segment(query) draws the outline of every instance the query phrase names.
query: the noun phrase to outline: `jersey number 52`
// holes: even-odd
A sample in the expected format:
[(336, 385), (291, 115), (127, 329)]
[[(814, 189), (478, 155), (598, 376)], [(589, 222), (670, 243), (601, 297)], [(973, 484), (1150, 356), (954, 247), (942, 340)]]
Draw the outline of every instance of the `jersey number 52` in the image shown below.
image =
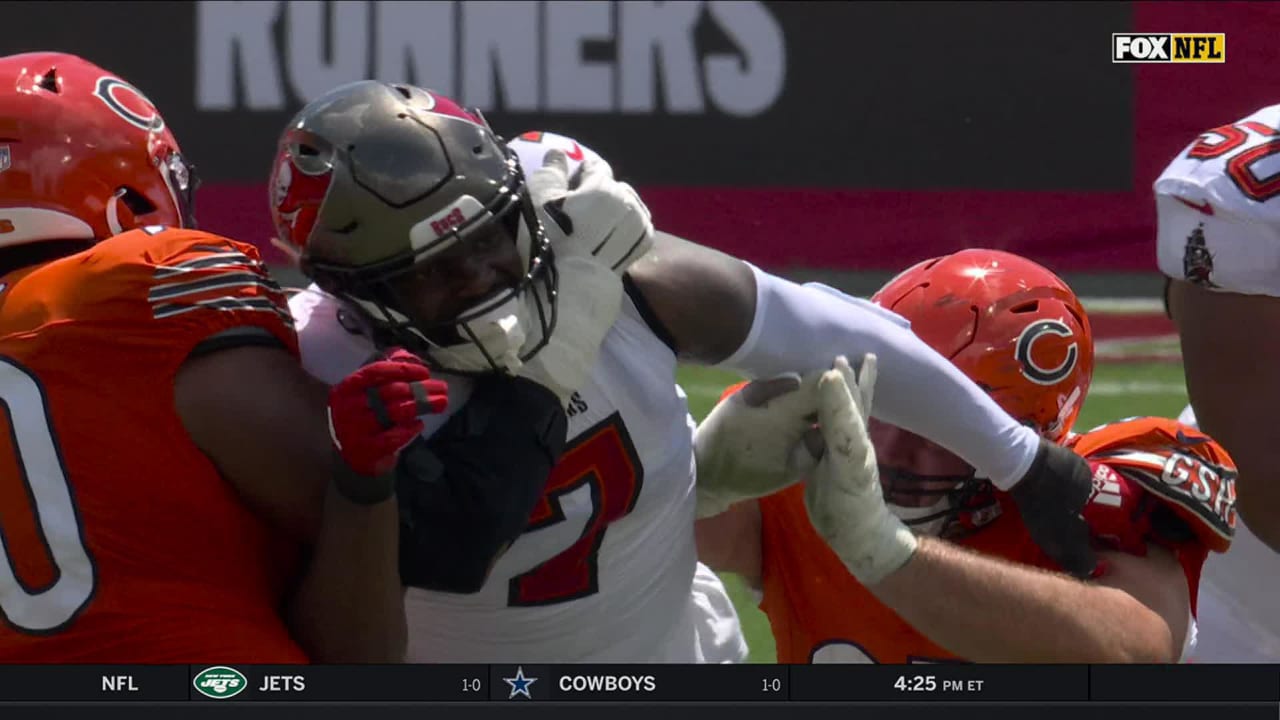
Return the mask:
[(1189, 159), (1206, 160), (1218, 158), (1233, 152), (1248, 142), (1252, 133), (1269, 140), (1236, 154), (1225, 163), (1225, 170), (1235, 186), (1248, 198), (1258, 202), (1263, 202), (1280, 195), (1280, 170), (1259, 178), (1255, 173), (1259, 162), (1280, 153), (1280, 130), (1254, 121), (1246, 121), (1209, 130), (1186, 152)]

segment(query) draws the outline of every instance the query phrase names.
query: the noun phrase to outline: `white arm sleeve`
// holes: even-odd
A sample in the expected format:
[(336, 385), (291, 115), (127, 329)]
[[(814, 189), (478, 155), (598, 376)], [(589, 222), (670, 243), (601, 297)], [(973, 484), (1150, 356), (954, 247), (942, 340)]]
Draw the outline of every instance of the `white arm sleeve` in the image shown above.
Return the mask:
[(744, 343), (720, 365), (756, 379), (788, 372), (802, 373), (829, 366), (836, 355), (845, 355), (853, 362), (866, 353), (875, 353), (880, 361), (873, 416), (931, 440), (959, 456), (1003, 490), (1013, 485), (1029, 470), (1040, 443), (1038, 433), (1009, 416), (987, 394), (944, 357), (916, 337), (905, 320), (888, 310), (824, 287), (801, 286), (752, 267), (757, 286), (757, 304), (753, 324)]

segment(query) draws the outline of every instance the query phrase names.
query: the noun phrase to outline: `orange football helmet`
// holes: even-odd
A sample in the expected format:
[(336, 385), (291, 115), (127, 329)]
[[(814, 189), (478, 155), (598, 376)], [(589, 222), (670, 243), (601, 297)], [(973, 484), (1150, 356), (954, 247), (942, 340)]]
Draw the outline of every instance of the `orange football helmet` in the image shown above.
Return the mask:
[(898, 275), (873, 296), (871, 300), (911, 321), (913, 332), (987, 390), (1003, 409), (1058, 443), (1064, 439), (1076, 420), (1091, 381), (1094, 364), (1092, 333), (1084, 308), (1070, 288), (1049, 270), (1020, 256), (995, 250), (971, 249), (919, 263)]
[(151, 224), (194, 228), (194, 192), (198, 183), (193, 168), (183, 159), (178, 143), (151, 101), (127, 81), (79, 57), (63, 53), (39, 52), (0, 57), (0, 248), (44, 240), (73, 240), (98, 241), (130, 229)]
[[(1003, 409), (1057, 443), (1065, 440), (1076, 420), (1089, 387), (1094, 364), (1092, 335), (1084, 308), (1069, 287), (1049, 270), (1023, 257), (995, 250), (971, 249), (921, 262), (898, 275), (872, 297), (872, 301), (910, 320), (914, 333), (984, 388)], [(870, 428), (879, 456), (885, 497), (896, 514), (919, 532), (952, 537), (969, 533), (995, 519), (1000, 508), (990, 481), (973, 477), (973, 469), (952, 454), (916, 435), (873, 421)]]

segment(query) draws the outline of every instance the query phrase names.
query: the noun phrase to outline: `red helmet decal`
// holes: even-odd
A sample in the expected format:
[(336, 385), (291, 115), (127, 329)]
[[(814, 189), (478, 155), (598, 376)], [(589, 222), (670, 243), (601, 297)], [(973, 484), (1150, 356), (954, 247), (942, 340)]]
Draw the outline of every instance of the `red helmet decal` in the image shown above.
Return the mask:
[(446, 96), (438, 94), (430, 90), (426, 90), (425, 95), (429, 98), (427, 106), (421, 109), (440, 115), (460, 119), (483, 127), (486, 125), (477, 114), (464, 108), (460, 104)]
[(317, 173), (307, 173), (297, 167), (287, 147), (279, 153), (271, 183), (271, 204), (279, 239), (299, 249), (305, 248), (332, 180), (331, 168)]
[(129, 83), (112, 76), (103, 76), (97, 82), (94, 95), (117, 115), (138, 128), (150, 131), (160, 131), (164, 129), (164, 122), (153, 103), (140, 91)]

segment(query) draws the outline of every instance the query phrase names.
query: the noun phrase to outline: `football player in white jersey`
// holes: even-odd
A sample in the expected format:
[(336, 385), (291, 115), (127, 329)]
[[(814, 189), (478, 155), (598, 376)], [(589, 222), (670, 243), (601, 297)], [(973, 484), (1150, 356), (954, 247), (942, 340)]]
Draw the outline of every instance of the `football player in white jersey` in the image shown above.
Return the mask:
[(1280, 552), (1280, 431), (1271, 415), (1274, 402), (1280, 395), (1280, 104), (1262, 109), (1235, 123), (1208, 130), (1176, 156), (1155, 183), (1158, 222), (1157, 251), (1160, 270), (1169, 278), (1166, 298), (1170, 315), (1178, 327), (1191, 406), (1200, 426), (1223, 443), (1240, 467), (1239, 507), (1242, 518), (1263, 541)]
[(1190, 404), (1179, 419), (1202, 428), (1222, 443), (1241, 469), (1238, 484), (1241, 525), (1231, 552), (1206, 564), (1201, 625), (1206, 630), (1199, 659), (1210, 661), (1280, 661), (1280, 558), (1266, 549), (1280, 551), (1280, 430), (1274, 421), (1273, 407), (1280, 398), (1280, 105), (1270, 105), (1236, 122), (1205, 131), (1175, 157), (1154, 184), (1158, 217), (1157, 251), (1160, 270), (1169, 278), (1165, 301), (1179, 332)]
[[(840, 353), (874, 352), (881, 359), (879, 416), (949, 447), (1014, 495), (1037, 542), (1069, 568), (1094, 567), (1081, 510), (1092, 488), (1088, 465), (1006, 414), (977, 386), (909, 331), (866, 303), (791, 283), (721, 253), (654, 231), (642, 203), (599, 157), (569, 138), (533, 132), (504, 145), (480, 118), (446, 97), (414, 87), (366, 81), (337, 88), (299, 111), (282, 137), (272, 177), (272, 210), (281, 245), (293, 249), (315, 286), (291, 302), (306, 368), (329, 382), (387, 347), (404, 346), (448, 372), (451, 418), (426, 417), (427, 431), (462, 433), (485, 417), (467, 415), (468, 397), (479, 394), (492, 373), (517, 374), (547, 386), (565, 399), (569, 443), (532, 512), (526, 532), (499, 558), (474, 592), (449, 593), (419, 586), (413, 567), (401, 567), (409, 595), (410, 659), (417, 662), (644, 661), (735, 661), (746, 656), (737, 620), (716, 577), (696, 562), (694, 515), (714, 515), (737, 500), (761, 496), (777, 488), (750, 484), (694, 487), (693, 423), (683, 391), (673, 382), (677, 360), (719, 365), (757, 378), (813, 370)], [(400, 489), (403, 520), (429, 522), (431, 509), (413, 506), (411, 488)], [(754, 438), (742, 438), (743, 446), (722, 445), (717, 452), (749, 451)]]

